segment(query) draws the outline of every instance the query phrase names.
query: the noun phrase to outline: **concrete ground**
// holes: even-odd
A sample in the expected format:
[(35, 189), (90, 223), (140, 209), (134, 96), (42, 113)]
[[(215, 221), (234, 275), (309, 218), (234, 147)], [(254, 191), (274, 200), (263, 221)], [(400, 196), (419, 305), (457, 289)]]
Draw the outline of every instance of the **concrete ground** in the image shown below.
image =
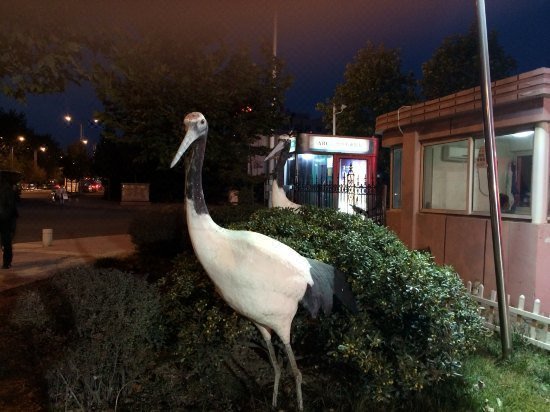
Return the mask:
[(49, 277), (57, 271), (70, 267), (93, 262), (99, 258), (129, 255), (134, 252), (134, 246), (128, 234), (103, 236), (85, 237), (70, 239), (52, 239), (50, 246), (43, 245), (43, 241), (37, 242), (15, 243), (13, 247), (14, 256), (11, 269), (0, 269), (0, 292), (9, 289)]

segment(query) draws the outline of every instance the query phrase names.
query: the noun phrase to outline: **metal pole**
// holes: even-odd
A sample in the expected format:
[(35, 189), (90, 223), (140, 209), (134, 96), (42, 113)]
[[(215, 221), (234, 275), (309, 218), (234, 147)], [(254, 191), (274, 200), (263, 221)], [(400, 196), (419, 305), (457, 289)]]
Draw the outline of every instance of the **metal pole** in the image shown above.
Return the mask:
[(503, 359), (509, 358), (512, 348), (504, 279), (502, 244), (501, 220), (498, 180), (498, 171), (492, 100), (489, 57), (487, 35), (485, 8), (485, 0), (476, 0), (476, 6), (478, 27), (481, 76), (481, 88), (485, 145), (485, 149), (487, 154), (490, 210), (494, 258), (496, 280), (502, 350)]
[(335, 135), (336, 135), (336, 110), (335, 105), (333, 102), (332, 109), (332, 134)]

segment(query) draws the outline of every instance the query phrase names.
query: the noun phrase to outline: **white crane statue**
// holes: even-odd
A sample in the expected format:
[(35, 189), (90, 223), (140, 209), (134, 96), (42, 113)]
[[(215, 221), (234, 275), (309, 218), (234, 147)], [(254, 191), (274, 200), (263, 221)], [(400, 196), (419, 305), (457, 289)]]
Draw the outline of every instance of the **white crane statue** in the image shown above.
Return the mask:
[(291, 143), (289, 135), (284, 135), (280, 137), (280, 141), (270, 153), (266, 157), (264, 161), (268, 161), (280, 152), (275, 169), (275, 178), (272, 183), (271, 200), (271, 207), (277, 207), (298, 209), (302, 206), (295, 203), (288, 199), (283, 187), (284, 183), (284, 167), (286, 162), (290, 155), (290, 145)]
[(256, 325), (265, 341), (275, 376), (272, 403), (276, 408), (280, 370), (271, 340), (272, 331), (276, 333), (283, 342), (295, 380), (299, 411), (303, 409), (301, 386), (302, 376), (297, 366), (290, 342), (291, 323), (296, 313), (299, 301), (315, 317), (320, 307), (326, 313), (331, 311), (334, 295), (352, 311), (356, 310), (355, 301), (343, 274), (327, 264), (303, 257), (291, 248), (276, 240), (255, 232), (230, 230), (220, 227), (211, 219), (204, 198), (202, 184), (202, 170), (208, 130), (207, 121), (201, 113), (195, 112), (187, 115), (184, 121), (186, 134), (172, 162), (172, 168), (188, 149), (191, 153), (186, 158), (185, 202), (188, 230), (196, 256), (226, 302), (240, 314), (248, 318)]

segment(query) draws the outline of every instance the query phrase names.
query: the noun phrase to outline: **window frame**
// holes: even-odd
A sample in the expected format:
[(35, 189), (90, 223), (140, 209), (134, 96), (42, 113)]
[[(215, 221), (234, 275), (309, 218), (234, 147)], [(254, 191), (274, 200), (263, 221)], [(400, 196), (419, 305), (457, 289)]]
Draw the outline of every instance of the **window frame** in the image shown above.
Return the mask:
[[(471, 135), (466, 137), (458, 137), (451, 139), (449, 139), (425, 142), (421, 142), (420, 165), (420, 174), (419, 211), (423, 213), (445, 214), (466, 215), (472, 215), (472, 181), (473, 159), (473, 143), (474, 139)], [(444, 145), (461, 141), (467, 142), (467, 162), (465, 193), (465, 209), (424, 208), (424, 187), (425, 151), (427, 147), (439, 145)]]
[[(390, 178), (391, 176), (390, 185), (390, 209), (401, 210), (402, 208), (402, 200), (403, 178), (403, 145), (397, 145), (392, 147), (391, 153), (390, 168)], [(398, 180), (399, 182), (399, 191), (398, 195), (399, 201), (399, 205), (395, 207), (395, 201), (396, 195), (394, 187), (395, 179), (395, 167), (394, 158), (396, 149), (400, 152), (400, 172)]]
[[(420, 213), (447, 214), (477, 216), (489, 216), (491, 211), (474, 210), (474, 169), (476, 161), (474, 156), (476, 140), (485, 138), (479, 134), (474, 135), (458, 136), (448, 139), (441, 139), (420, 141), (421, 148), (420, 155), (420, 174), (418, 206)], [(424, 208), (424, 187), (425, 151), (427, 147), (452, 143), (458, 141), (468, 141), (467, 157), (468, 156), (467, 162), (466, 202), (466, 206), (465, 210), (447, 209)], [(531, 202), (529, 214), (509, 213), (502, 213), (502, 217), (507, 219), (522, 220), (527, 220), (531, 219), (533, 206)], [(529, 131), (533, 129), (523, 127), (514, 131), (497, 131), (495, 139), (520, 132)], [(534, 156), (535, 145), (533, 141), (531, 150), (518, 151), (515, 155), (516, 158), (520, 153), (522, 156), (530, 155)], [(547, 219), (550, 220), (550, 213)]]

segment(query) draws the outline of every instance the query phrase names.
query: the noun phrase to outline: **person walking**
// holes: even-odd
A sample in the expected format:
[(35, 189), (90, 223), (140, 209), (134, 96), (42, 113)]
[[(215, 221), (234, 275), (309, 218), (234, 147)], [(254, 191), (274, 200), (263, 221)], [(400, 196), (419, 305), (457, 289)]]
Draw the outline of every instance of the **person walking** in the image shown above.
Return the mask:
[(13, 257), (12, 242), (15, 231), (18, 214), (16, 204), (16, 193), (11, 184), (5, 180), (0, 181), (0, 240), (3, 253), (3, 269), (10, 269)]
[(59, 190), (59, 200), (61, 205), (63, 206), (66, 200), (68, 200), (68, 194), (66, 189), (65, 186), (61, 186)]

